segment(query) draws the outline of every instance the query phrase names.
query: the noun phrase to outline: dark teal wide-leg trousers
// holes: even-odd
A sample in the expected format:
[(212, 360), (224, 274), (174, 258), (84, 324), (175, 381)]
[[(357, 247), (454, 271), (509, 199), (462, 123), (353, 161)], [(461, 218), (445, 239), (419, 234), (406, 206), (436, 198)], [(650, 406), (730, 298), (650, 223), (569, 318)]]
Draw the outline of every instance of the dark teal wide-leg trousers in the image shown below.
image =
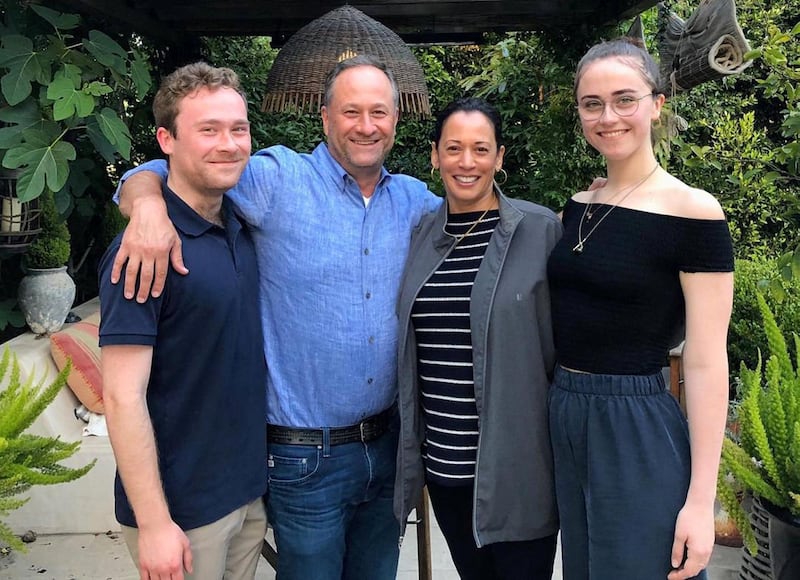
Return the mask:
[[(550, 426), (554, 457), (557, 500), (560, 515), (564, 580), (664, 580), (671, 569), (670, 559), (676, 518), (685, 501), (690, 477), (690, 453), (687, 423), (677, 402), (666, 389), (662, 375), (602, 375), (572, 372), (558, 367), (550, 397)], [(705, 572), (696, 578), (706, 578)]]

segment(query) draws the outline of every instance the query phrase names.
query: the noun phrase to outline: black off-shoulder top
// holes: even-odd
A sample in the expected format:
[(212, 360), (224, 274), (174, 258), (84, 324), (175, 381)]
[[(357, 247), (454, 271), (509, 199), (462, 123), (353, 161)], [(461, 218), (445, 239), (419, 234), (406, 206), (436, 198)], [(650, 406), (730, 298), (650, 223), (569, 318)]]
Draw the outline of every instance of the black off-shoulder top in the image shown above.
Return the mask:
[[(702, 220), (653, 213), (620, 207), (615, 208), (584, 242), (583, 252), (577, 253), (572, 250), (578, 242), (578, 227), (586, 205), (570, 199), (563, 212), (564, 235), (549, 257), (548, 273), (551, 290), (552, 312), (558, 360), (565, 367), (599, 374), (652, 374), (666, 364), (669, 349), (681, 341), (685, 326), (685, 305), (679, 279), (679, 272), (732, 272), (734, 266), (731, 236), (725, 220)], [(594, 219), (583, 224), (582, 233), (584, 238), (610, 207), (595, 205)]]

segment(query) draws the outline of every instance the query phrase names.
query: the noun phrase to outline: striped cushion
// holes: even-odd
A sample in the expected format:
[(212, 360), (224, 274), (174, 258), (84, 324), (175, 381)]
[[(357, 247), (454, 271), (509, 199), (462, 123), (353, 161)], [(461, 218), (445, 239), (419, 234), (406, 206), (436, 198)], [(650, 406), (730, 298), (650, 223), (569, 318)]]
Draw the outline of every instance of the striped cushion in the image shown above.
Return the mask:
[(84, 406), (92, 412), (102, 414), (104, 411), (102, 393), (102, 381), (100, 365), (100, 349), (98, 343), (98, 329), (100, 318), (99, 312), (76, 323), (65, 326), (62, 330), (51, 335), (50, 342), (52, 356), (58, 369), (62, 370), (67, 363), (67, 359), (71, 359), (73, 365), (67, 380), (69, 387)]

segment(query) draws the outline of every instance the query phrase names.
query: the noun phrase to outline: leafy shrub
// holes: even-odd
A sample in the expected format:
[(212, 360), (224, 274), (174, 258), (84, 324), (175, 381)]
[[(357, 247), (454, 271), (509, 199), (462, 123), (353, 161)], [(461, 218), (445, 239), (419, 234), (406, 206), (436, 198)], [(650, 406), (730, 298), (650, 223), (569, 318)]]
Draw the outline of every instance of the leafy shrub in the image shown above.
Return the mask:
[(42, 231), (30, 246), (25, 256), (25, 264), (31, 268), (56, 268), (66, 265), (70, 255), (70, 234), (65, 222), (58, 213), (52, 194), (47, 191), (40, 196), (40, 207), (41, 211), (40, 222)]
[(796, 277), (784, 283), (785, 298), (778, 300), (772, 293), (764, 292), (764, 281), (772, 278), (777, 270), (777, 260), (763, 257), (737, 260), (735, 266), (735, 281), (733, 309), (728, 338), (728, 349), (731, 372), (736, 373), (743, 362), (750, 369), (757, 367), (759, 349), (764, 357), (768, 351), (767, 341), (763, 331), (763, 323), (756, 296), (759, 290), (763, 293), (769, 308), (774, 314), (780, 328), (787, 334), (794, 332), (800, 333), (800, 280)]

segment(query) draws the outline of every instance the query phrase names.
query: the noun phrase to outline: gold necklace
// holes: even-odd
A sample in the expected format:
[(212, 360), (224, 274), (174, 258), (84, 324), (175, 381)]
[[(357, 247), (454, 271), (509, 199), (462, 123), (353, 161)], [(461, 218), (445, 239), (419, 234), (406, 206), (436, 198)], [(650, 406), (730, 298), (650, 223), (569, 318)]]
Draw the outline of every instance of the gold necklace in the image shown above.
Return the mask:
[(491, 206), (487, 208), (465, 233), (457, 237), (455, 242), (454, 247), (458, 245), (464, 238), (472, 232), (475, 228), (485, 217), (492, 208)]
[[(586, 204), (578, 228), (578, 243), (571, 249), (574, 253), (579, 254), (583, 252), (585, 243), (597, 228), (612, 211), (617, 207), (629, 196), (642, 185), (655, 173), (659, 166), (657, 163), (654, 168), (643, 178), (628, 189), (628, 190), (617, 202), (613, 204), (607, 212), (600, 217), (585, 237), (582, 234), (582, 227), (585, 220), (588, 223), (592, 215), (589, 211), (590, 206), (594, 204), (594, 198), (597, 193), (593, 194), (591, 202)], [(615, 194), (611, 199), (619, 195), (624, 189)], [(587, 213), (589, 216), (587, 219)]]

